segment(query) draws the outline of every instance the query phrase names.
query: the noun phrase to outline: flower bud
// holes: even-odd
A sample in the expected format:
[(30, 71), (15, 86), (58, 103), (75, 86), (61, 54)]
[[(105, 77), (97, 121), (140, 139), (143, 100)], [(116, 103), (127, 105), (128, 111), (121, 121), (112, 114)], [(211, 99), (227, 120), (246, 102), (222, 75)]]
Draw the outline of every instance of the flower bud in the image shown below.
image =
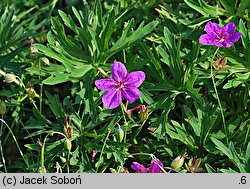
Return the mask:
[(123, 128), (122, 130), (119, 126), (118, 131), (119, 140), (121, 143), (124, 137), (124, 133)]
[(184, 155), (176, 157), (171, 163), (171, 167), (174, 169), (179, 169), (181, 166), (182, 168), (182, 166), (184, 163), (185, 158), (187, 155), (187, 153), (184, 153)]
[(31, 83), (29, 82), (28, 84), (30, 88), (29, 87), (28, 94), (28, 98), (30, 99), (34, 99), (35, 97), (39, 97), (36, 92), (33, 88)]
[(95, 157), (97, 153), (95, 150), (92, 150), (91, 156), (92, 160), (93, 163), (95, 158)]
[(30, 90), (29, 88), (28, 95), (29, 100), (30, 99), (34, 99), (36, 95), (36, 93), (34, 89), (32, 87)]
[(43, 165), (43, 167), (39, 167), (37, 173), (46, 173), (46, 169)]
[(0, 115), (4, 115), (6, 112), (6, 106), (5, 102), (0, 100)]
[(35, 53), (39, 51), (34, 47), (34, 46), (31, 40), (30, 43), (30, 54), (31, 58), (37, 58), (36, 54)]
[(70, 139), (66, 138), (65, 143), (64, 141), (64, 146), (70, 153), (72, 146), (72, 144)]
[(68, 121), (68, 117), (69, 116), (65, 115), (66, 124), (63, 128), (65, 135), (69, 138), (71, 138), (73, 135), (73, 129), (71, 125), (70, 125)]
[(70, 139), (73, 135), (73, 131), (72, 126), (68, 124), (67, 133), (67, 134)]
[(192, 173), (203, 172), (204, 170), (203, 168), (199, 168), (201, 162), (201, 158), (195, 159), (197, 158), (191, 158), (188, 163), (187, 165), (185, 162), (185, 165), (186, 169)]
[(40, 57), (42, 58), (39, 58), (39, 62), (43, 64), (44, 65), (48, 66), (50, 63), (48, 59), (49, 58), (44, 57)]
[(142, 122), (148, 119), (149, 113), (148, 115), (148, 110), (149, 106), (141, 105), (140, 108), (139, 115), (138, 113), (141, 122)]
[(19, 81), (17, 80), (15, 75), (13, 74), (5, 74), (5, 81), (6, 83), (10, 83), (14, 82), (19, 84)]
[(226, 65), (227, 61), (227, 59), (224, 55), (223, 57), (217, 59), (215, 63), (213, 63), (213, 67), (217, 70), (226, 70), (230, 68), (230, 66)]

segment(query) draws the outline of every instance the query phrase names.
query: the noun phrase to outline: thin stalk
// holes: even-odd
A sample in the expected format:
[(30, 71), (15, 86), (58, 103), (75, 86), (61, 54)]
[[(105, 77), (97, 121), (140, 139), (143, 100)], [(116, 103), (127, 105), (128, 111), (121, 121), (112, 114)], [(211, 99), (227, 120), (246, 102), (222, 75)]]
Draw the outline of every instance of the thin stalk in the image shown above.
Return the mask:
[(126, 112), (127, 110), (127, 106), (128, 102), (127, 102), (125, 107), (122, 102), (120, 106), (121, 106), (121, 107), (124, 120), (125, 126), (124, 141), (125, 144), (126, 142), (127, 131), (128, 123), (126, 119), (124, 108), (125, 108)]
[(250, 124), (249, 123), (248, 127), (244, 141), (243, 146), (245, 146), (247, 141), (247, 139), (249, 135), (250, 128)]
[(70, 155), (70, 151), (68, 151), (67, 158), (67, 166), (66, 164), (67, 169), (67, 173), (70, 173), (69, 165)]
[(102, 68), (98, 67), (98, 71), (104, 76), (107, 77), (107, 74)]
[(38, 112), (39, 112), (39, 110), (35, 103), (33, 99), (30, 99), (33, 105)]
[[(1, 138), (2, 136), (3, 122), (1, 122), (0, 135), (0, 151), (1, 155), (4, 168), (5, 173), (7, 173), (7, 169), (4, 156), (2, 145)], [(3, 119), (3, 115), (1, 115), (1, 119)]]
[(220, 100), (217, 89), (214, 77), (213, 70), (213, 60), (219, 49), (219, 47), (218, 47), (213, 55), (210, 69), (211, 79), (212, 79), (213, 85), (215, 92), (218, 103), (220, 110), (222, 118), (224, 131), (225, 133), (227, 145), (229, 143), (229, 139), (228, 138), (226, 125), (225, 121), (225, 117), (223, 111)]
[(43, 102), (42, 95), (43, 93), (42, 92), (43, 88), (43, 84), (40, 84), (40, 98), (39, 96), (40, 100), (40, 104), (39, 109), (40, 107), (40, 112), (42, 115), (42, 100)]
[[(5, 137), (3, 141), (3, 144), (4, 146), (7, 141), (9, 137), (10, 133), (10, 132), (9, 130)], [(12, 129), (10, 130), (12, 130), (15, 124), (15, 120), (13, 120), (13, 121), (10, 128)]]
[[(112, 130), (111, 128), (110, 128), (106, 137), (104, 141), (104, 143), (101, 150), (100, 157), (99, 159), (101, 160), (103, 154), (106, 144), (107, 141), (110, 134)], [(100, 163), (99, 162), (96, 169), (96, 173), (98, 173), (98, 171)]]
[(12, 135), (13, 138), (15, 142), (20, 154), (22, 157), (22, 158), (27, 166), (28, 168), (29, 166), (29, 164), (26, 158), (25, 158), (23, 153), (20, 147), (14, 134), (8, 124), (2, 119), (0, 119), (0, 121), (4, 123), (9, 130), (11, 135)]
[(124, 48), (123, 51), (123, 57), (124, 61), (123, 59), (124, 63), (126, 63), (126, 53)]

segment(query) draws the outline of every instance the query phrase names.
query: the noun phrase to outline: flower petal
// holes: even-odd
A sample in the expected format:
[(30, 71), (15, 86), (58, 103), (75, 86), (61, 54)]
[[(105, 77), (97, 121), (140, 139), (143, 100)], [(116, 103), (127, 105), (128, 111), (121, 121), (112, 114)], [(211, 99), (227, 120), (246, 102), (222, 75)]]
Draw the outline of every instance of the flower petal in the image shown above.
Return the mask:
[(208, 35), (209, 35), (216, 37), (219, 33), (220, 35), (220, 33), (222, 29), (219, 24), (210, 22), (208, 22), (205, 27), (205, 29)]
[(229, 41), (227, 41), (221, 42), (215, 41), (214, 45), (218, 47), (224, 47), (225, 48), (233, 46), (231, 45), (233, 44)]
[(132, 72), (128, 74), (127, 73), (126, 79), (124, 83), (125, 86), (132, 87), (138, 87), (142, 84), (145, 79), (145, 77), (146, 77), (144, 72), (142, 71), (135, 71), (133, 72)]
[(109, 90), (113, 88), (114, 86), (115, 88), (115, 82), (112, 78), (109, 78), (105, 79), (100, 79), (95, 81), (95, 83), (96, 87), (100, 90)]
[(227, 24), (222, 28), (224, 32), (226, 32), (231, 35), (233, 35), (235, 33), (236, 29), (236, 25), (233, 23), (231, 22)]
[(114, 80), (118, 82), (123, 81), (125, 78), (127, 74), (127, 71), (125, 65), (120, 62), (114, 62), (111, 67), (112, 75)]
[(124, 87), (122, 91), (122, 96), (127, 100), (128, 100), (129, 103), (132, 103), (140, 97), (141, 93), (137, 88), (133, 87)]
[(201, 35), (199, 39), (199, 43), (200, 43), (204, 45), (214, 45), (215, 41), (215, 38), (214, 37), (207, 34), (203, 34), (205, 35)]
[(146, 168), (142, 165), (136, 162), (133, 162), (131, 166), (131, 168), (135, 170), (136, 171), (137, 171), (141, 173), (147, 173), (147, 172)]
[(237, 32), (233, 34), (230, 39), (231, 42), (234, 43), (238, 41), (242, 35), (240, 32)]
[(163, 169), (164, 164), (163, 166), (163, 163), (158, 159), (155, 160), (154, 159), (151, 165), (150, 164), (149, 172), (152, 173), (162, 173), (162, 171), (160, 167), (159, 167), (160, 165)]
[(122, 101), (121, 91), (118, 89), (112, 88), (114, 89), (109, 90), (106, 94), (103, 95), (102, 100), (105, 107), (109, 109), (113, 109), (119, 106)]

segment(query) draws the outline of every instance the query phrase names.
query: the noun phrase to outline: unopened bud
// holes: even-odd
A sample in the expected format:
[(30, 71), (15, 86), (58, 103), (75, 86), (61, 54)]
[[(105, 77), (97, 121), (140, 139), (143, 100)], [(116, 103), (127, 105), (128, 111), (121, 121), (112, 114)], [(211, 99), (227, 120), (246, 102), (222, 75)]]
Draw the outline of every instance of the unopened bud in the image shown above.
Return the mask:
[(187, 170), (193, 173), (202, 172), (205, 170), (203, 168), (199, 168), (201, 161), (202, 161), (201, 158), (195, 159), (197, 158), (191, 158), (188, 163), (187, 165), (185, 162), (185, 166)]
[(95, 158), (95, 157), (97, 153), (95, 150), (92, 150), (91, 156), (92, 160), (93, 163)]
[(35, 97), (39, 97), (39, 96), (33, 88), (31, 83), (29, 82), (28, 84), (30, 88), (29, 87), (28, 94), (28, 98), (30, 99), (34, 99)]
[(64, 143), (65, 148), (70, 152), (72, 147), (72, 144), (70, 139), (66, 138), (65, 142)]
[(70, 125), (68, 121), (68, 117), (69, 116), (65, 115), (66, 124), (63, 129), (65, 134), (68, 138), (71, 138), (73, 135), (73, 129), (71, 125)]
[(223, 57), (217, 59), (215, 63), (213, 63), (213, 67), (217, 70), (226, 70), (230, 68), (230, 66), (226, 65), (227, 61), (227, 59), (224, 55)]
[(48, 59), (49, 58), (44, 57), (40, 57), (42, 58), (39, 58), (40, 63), (42, 63), (44, 65), (48, 66), (50, 63)]
[(124, 133), (123, 129), (119, 128), (118, 127), (118, 132), (119, 140), (121, 143), (124, 137)]
[(5, 81), (6, 83), (10, 83), (14, 82), (19, 84), (19, 82), (14, 74), (5, 74)]
[(138, 113), (141, 122), (143, 122), (148, 119), (149, 113), (148, 115), (148, 110), (149, 106), (141, 105), (140, 108), (139, 115)]
[(40, 173), (46, 173), (46, 169), (43, 165), (43, 167), (39, 167), (37, 172)]
[(171, 163), (171, 167), (174, 169), (179, 169), (181, 166), (182, 168), (182, 166), (184, 163), (185, 158), (187, 155), (187, 153), (184, 153), (184, 155), (176, 157)]
[(5, 102), (0, 100), (0, 115), (4, 115), (6, 112), (6, 106)]
[(39, 51), (34, 47), (34, 46), (31, 40), (30, 43), (30, 54), (31, 58), (37, 58), (36, 54), (35, 53)]

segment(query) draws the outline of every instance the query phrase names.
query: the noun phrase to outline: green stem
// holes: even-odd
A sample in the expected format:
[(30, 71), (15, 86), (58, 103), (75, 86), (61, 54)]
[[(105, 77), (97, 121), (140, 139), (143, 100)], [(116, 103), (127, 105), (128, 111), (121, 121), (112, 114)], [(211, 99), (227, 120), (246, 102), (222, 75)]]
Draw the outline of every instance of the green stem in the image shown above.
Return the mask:
[(124, 107), (127, 112), (127, 106), (128, 102), (127, 102), (125, 107), (123, 103), (122, 102), (120, 106), (121, 106), (123, 116), (124, 120), (125, 129), (124, 136), (124, 143), (126, 143), (127, 132), (128, 122), (127, 122), (125, 113), (124, 109)]
[(248, 127), (244, 141), (243, 146), (245, 146), (247, 141), (247, 139), (249, 135), (250, 128), (250, 124), (249, 123)]
[(123, 60), (125, 64), (126, 62), (126, 53), (124, 48), (123, 51), (123, 56), (124, 60)]
[(100, 71), (100, 72), (103, 76), (107, 77), (107, 73), (101, 68), (99, 66), (98, 71)]
[(67, 169), (67, 173), (71, 172), (70, 171), (69, 166), (70, 152), (71, 151), (68, 151), (67, 158), (67, 167), (66, 165)]
[[(6, 136), (5, 134), (5, 137), (3, 141), (3, 144), (4, 146), (7, 141), (9, 137), (10, 133), (10, 132), (9, 130)], [(12, 130), (15, 124), (15, 120), (13, 120), (13, 121), (10, 128), (12, 129), (10, 130)]]
[[(7, 173), (7, 167), (6, 167), (4, 155), (2, 145), (1, 138), (2, 136), (3, 122), (1, 122), (0, 135), (0, 151), (1, 155), (4, 168), (5, 173)], [(1, 119), (3, 119), (3, 115), (1, 115)]]
[(4, 123), (9, 130), (11, 135), (12, 135), (13, 138), (15, 142), (20, 154), (22, 157), (24, 161), (28, 168), (29, 166), (29, 164), (26, 158), (25, 158), (23, 153), (20, 147), (14, 134), (11, 129), (6, 122), (2, 119), (0, 119), (0, 121)]
[(41, 115), (42, 113), (42, 99), (43, 101), (42, 96), (43, 84), (40, 84), (40, 97), (39, 95), (40, 101), (40, 108), (39, 106), (40, 110)]
[(210, 72), (211, 70), (211, 77), (213, 84), (213, 85), (215, 92), (218, 103), (220, 110), (222, 118), (224, 130), (226, 138), (227, 145), (229, 143), (229, 139), (228, 138), (226, 125), (225, 121), (225, 117), (223, 111), (220, 100), (217, 89), (214, 77), (213, 70), (213, 60), (219, 49), (219, 47), (218, 47), (215, 52), (212, 58), (211, 67)]
[[(99, 160), (103, 159), (102, 158), (103, 153), (106, 145), (106, 143), (110, 134), (112, 130), (112, 128), (107, 129), (109, 130), (107, 135), (104, 141), (104, 143), (102, 147), (100, 156)], [(96, 169), (96, 173), (98, 173), (98, 171), (100, 163), (99, 164), (99, 161)]]

